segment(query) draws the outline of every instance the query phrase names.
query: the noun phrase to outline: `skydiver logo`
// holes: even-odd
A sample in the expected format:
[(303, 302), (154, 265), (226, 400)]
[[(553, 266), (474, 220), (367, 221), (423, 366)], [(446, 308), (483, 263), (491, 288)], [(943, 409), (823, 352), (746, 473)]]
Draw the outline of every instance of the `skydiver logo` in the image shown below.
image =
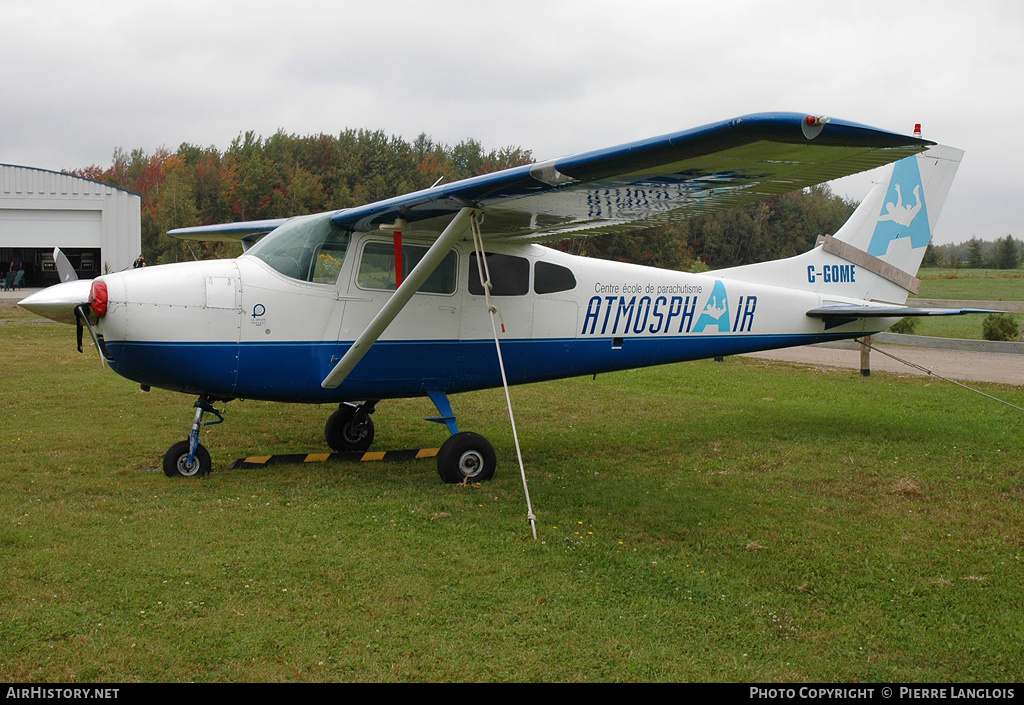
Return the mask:
[(914, 219), (920, 211), (923, 205), (920, 192), (920, 185), (913, 186), (913, 192), (916, 202), (913, 206), (907, 205), (903, 205), (903, 198), (900, 184), (896, 182), (895, 189), (897, 200), (895, 204), (890, 201), (885, 204), (885, 212), (879, 216), (878, 221), (892, 221), (899, 225), (906, 227), (910, 227)]
[(725, 333), (730, 332), (730, 322), (728, 296), (723, 282), (716, 281), (710, 297), (701, 314), (694, 329), (694, 332), (703, 332), (708, 325), (716, 326), (719, 333)]
[(888, 250), (891, 242), (903, 238), (910, 238), (911, 247), (915, 249), (927, 246), (931, 238), (927, 210), (917, 157), (909, 157), (896, 163), (885, 200), (878, 218), (871, 242), (867, 250), (869, 254), (882, 258)]

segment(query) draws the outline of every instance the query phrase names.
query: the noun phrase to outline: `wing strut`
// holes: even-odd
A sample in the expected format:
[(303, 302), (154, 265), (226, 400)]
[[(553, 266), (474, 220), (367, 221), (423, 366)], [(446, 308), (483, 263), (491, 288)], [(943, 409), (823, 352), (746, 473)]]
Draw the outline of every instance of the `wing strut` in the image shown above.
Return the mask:
[(326, 389), (337, 388), (404, 307), (419, 288), (434, 271), (447, 254), (452, 245), (463, 236), (469, 224), (473, 208), (463, 207), (400, 285), (378, 313), (320, 385)]

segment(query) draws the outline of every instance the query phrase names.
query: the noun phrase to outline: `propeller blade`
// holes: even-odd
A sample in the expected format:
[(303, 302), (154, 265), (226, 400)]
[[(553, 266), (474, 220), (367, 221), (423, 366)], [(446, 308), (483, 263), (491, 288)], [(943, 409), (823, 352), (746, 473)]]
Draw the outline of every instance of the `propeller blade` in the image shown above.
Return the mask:
[(75, 281), (79, 278), (73, 267), (68, 259), (58, 247), (53, 250), (53, 257), (60, 281), (62, 283), (70, 281)]

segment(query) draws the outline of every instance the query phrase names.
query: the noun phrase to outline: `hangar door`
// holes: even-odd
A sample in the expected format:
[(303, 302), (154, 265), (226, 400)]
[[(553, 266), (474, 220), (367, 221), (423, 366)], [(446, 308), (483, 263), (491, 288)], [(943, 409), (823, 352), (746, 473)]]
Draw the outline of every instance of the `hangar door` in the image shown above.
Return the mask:
[(70, 248), (101, 248), (101, 210), (59, 210), (53, 209), (41, 210), (0, 208), (0, 247), (33, 248), (52, 249), (53, 247)]

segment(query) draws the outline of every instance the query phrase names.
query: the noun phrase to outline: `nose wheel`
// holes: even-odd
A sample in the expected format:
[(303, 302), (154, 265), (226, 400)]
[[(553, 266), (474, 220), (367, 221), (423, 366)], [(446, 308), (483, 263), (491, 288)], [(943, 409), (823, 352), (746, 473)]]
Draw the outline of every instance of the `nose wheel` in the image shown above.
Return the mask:
[[(195, 404), (196, 411), (193, 424), (187, 440), (181, 441), (171, 446), (165, 454), (163, 461), (163, 471), (169, 477), (198, 477), (207, 475), (211, 471), (212, 463), (208, 450), (199, 441), (199, 434), (202, 427), (223, 422), (223, 415), (212, 406), (212, 398), (204, 396), (199, 398)], [(202, 421), (205, 413), (210, 413), (217, 417), (216, 421)]]
[(207, 475), (212, 467), (212, 461), (208, 451), (202, 444), (198, 444), (194, 450), (191, 449), (190, 441), (184, 440), (172, 445), (165, 455), (163, 462), (163, 470), (168, 477), (197, 477)]

